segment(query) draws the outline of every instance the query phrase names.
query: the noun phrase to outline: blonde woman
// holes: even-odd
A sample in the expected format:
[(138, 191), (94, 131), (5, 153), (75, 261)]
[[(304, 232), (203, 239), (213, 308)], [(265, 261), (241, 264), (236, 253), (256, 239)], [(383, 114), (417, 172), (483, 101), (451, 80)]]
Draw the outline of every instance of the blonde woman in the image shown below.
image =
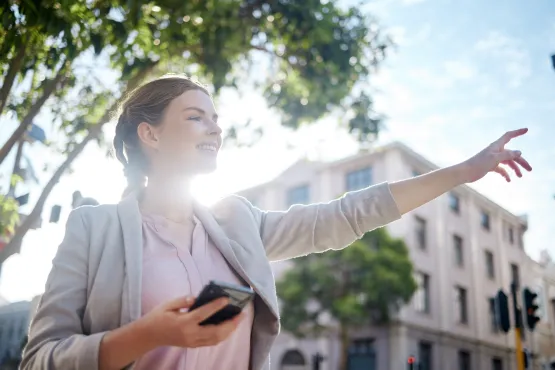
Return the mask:
[[(511, 139), (526, 133), (526, 128), (509, 132), (471, 158), (459, 164), (403, 181), (378, 184), (346, 195), (327, 204), (297, 205), (284, 212), (266, 212), (256, 208), (243, 198), (231, 195), (209, 209), (197, 204), (187, 193), (190, 182), (196, 175), (213, 171), (222, 141), (216, 110), (209, 94), (203, 86), (186, 78), (171, 77), (154, 80), (138, 88), (123, 105), (114, 140), (115, 151), (124, 168), (129, 184), (122, 201), (118, 205), (85, 206), (74, 210), (68, 219), (65, 238), (59, 248), (40, 303), (29, 333), (29, 341), (24, 352), (21, 369), (61, 369), (65, 370), (134, 368), (139, 369), (230, 370), (269, 369), (269, 352), (280, 328), (275, 283), (269, 262), (345, 247), (368, 231), (389, 223), (459, 185), (477, 180), (495, 171), (510, 182), (509, 174), (500, 164), (508, 165), (520, 178), (522, 169), (532, 170), (519, 151), (505, 149)], [(210, 279), (251, 286), (257, 295), (239, 316), (218, 325), (202, 326), (198, 324), (227, 304), (224, 298), (188, 312), (195, 297)]]

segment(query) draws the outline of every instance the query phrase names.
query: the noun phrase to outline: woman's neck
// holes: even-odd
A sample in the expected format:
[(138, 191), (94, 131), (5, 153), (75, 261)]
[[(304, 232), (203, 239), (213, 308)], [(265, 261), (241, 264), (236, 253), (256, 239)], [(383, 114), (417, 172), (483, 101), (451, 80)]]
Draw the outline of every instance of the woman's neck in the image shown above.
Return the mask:
[(175, 222), (182, 223), (192, 220), (193, 214), (193, 201), (190, 192), (190, 180), (159, 179), (149, 177), (148, 184), (144, 191), (140, 204), (143, 212), (157, 214)]

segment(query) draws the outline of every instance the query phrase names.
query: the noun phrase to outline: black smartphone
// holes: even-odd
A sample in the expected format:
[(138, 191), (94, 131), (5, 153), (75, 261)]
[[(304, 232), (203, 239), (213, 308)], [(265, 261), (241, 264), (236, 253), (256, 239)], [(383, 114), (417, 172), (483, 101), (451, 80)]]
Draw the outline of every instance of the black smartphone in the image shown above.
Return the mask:
[(229, 299), (229, 304), (225, 307), (200, 323), (200, 325), (216, 325), (232, 318), (241, 313), (242, 309), (254, 298), (255, 293), (251, 288), (238, 285), (215, 281), (210, 281), (203, 289), (196, 299), (194, 303), (190, 308), (189, 312), (219, 298), (226, 297)]

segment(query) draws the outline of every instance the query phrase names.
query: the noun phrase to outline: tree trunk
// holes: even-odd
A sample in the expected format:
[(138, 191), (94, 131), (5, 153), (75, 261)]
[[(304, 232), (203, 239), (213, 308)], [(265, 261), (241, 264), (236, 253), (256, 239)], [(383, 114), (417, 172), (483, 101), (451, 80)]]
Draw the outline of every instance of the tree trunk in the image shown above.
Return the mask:
[(23, 238), (42, 213), (46, 201), (51, 192), (59, 181), (64, 172), (69, 168), (72, 163), (83, 150), (88, 143), (96, 137), (100, 130), (91, 130), (87, 136), (69, 153), (66, 159), (58, 168), (54, 173), (51, 178), (45, 186), (38, 200), (30, 214), (25, 219), (21, 225), (16, 230), (14, 235), (2, 251), (0, 251), (0, 265), (11, 255), (19, 252)]
[(348, 354), (350, 342), (349, 338), (349, 334), (347, 326), (344, 324), (340, 324), (340, 336), (341, 350), (340, 365), (339, 369), (342, 370), (347, 370), (348, 360)]
[(13, 58), (11, 59), (7, 73), (3, 81), (3, 83), (0, 89), (0, 115), (1, 115), (6, 105), (11, 90), (14, 82), (17, 75), (20, 71), (25, 57), (26, 45), (24, 41), (23, 41)]
[(26, 132), (34, 119), (44, 104), (57, 87), (60, 82), (62, 82), (65, 77), (66, 69), (65, 67), (61, 67), (56, 77), (45, 84), (43, 93), (40, 97), (31, 107), (18, 127), (6, 142), (0, 150), (0, 165), (5, 160), (13, 147), (22, 137)]
[[(12, 173), (12, 177), (14, 175), (19, 175), (21, 170), (21, 160), (23, 152), (23, 148), (25, 141), (21, 138), (18, 143), (17, 151), (16, 152), (16, 156)], [(17, 184), (12, 181), (12, 179), (10, 179), (10, 185), (8, 193), (8, 196), (11, 196), (15, 198), (15, 189)]]
[(42, 213), (46, 201), (51, 192), (59, 181), (64, 173), (84, 149), (89, 142), (95, 139), (101, 134), (103, 125), (109, 120), (111, 114), (130, 91), (134, 89), (152, 70), (156, 66), (157, 62), (139, 71), (135, 77), (128, 82), (125, 93), (106, 111), (97, 124), (90, 129), (88, 135), (78, 144), (73, 149), (68, 155), (66, 159), (54, 173), (44, 188), (38, 200), (30, 214), (26, 217), (24, 221), (16, 230), (14, 235), (4, 249), (0, 251), (0, 265), (6, 261), (12, 254), (19, 253), (23, 238)]

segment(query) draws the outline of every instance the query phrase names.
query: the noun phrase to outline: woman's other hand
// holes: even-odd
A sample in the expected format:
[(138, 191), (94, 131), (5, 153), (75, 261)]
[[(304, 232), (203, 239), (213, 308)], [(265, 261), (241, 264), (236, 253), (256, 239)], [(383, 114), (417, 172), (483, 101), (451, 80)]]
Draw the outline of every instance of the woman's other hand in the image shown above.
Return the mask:
[(151, 341), (155, 347), (162, 346), (173, 346), (185, 348), (192, 348), (215, 345), (227, 339), (236, 328), (242, 317), (241, 315), (217, 325), (209, 325), (201, 326), (200, 323), (214, 314), (223, 308), (229, 303), (227, 298), (217, 299), (192, 311), (184, 310), (191, 307), (194, 302), (193, 297), (181, 297), (160, 305), (140, 319), (147, 340)]
[(502, 136), (477, 154), (463, 163), (462, 164), (464, 175), (464, 181), (468, 183), (474, 182), (482, 178), (489, 172), (495, 172), (501, 175), (508, 182), (512, 181), (507, 169), (503, 165), (510, 167), (517, 177), (522, 177), (522, 173), (521, 168), (531, 172), (532, 168), (528, 162), (523, 158), (520, 150), (509, 150), (504, 147), (513, 139), (529, 132), (527, 128), (507, 132)]

